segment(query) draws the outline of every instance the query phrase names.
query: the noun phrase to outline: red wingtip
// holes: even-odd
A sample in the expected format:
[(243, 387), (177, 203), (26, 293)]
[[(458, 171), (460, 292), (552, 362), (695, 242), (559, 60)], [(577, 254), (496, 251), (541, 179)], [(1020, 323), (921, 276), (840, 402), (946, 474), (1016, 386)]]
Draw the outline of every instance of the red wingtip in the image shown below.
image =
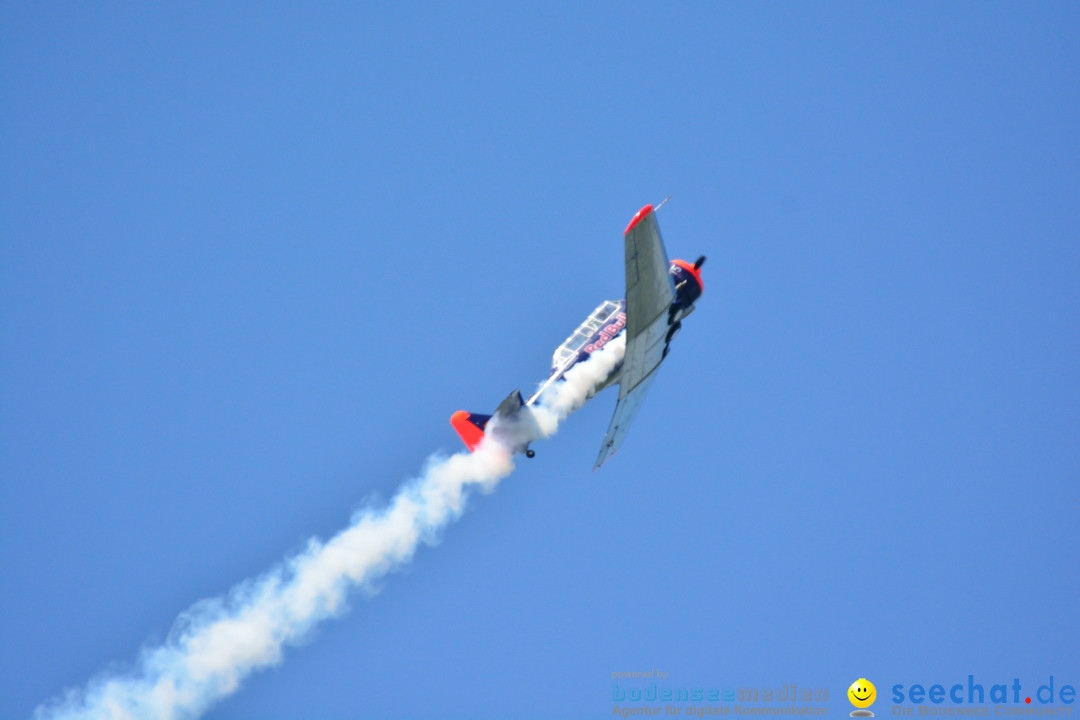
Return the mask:
[(705, 290), (701, 276), (700, 269), (694, 267), (694, 265), (683, 260), (679, 259), (673, 259), (672, 263), (678, 266), (692, 275), (697, 282), (702, 292)]
[(650, 203), (641, 209), (632, 219), (624, 232), (624, 235), (628, 233), (646, 216), (653, 210), (653, 206)]
[(475, 425), (470, 420), (471, 415), (468, 411), (461, 410), (454, 413), (451, 417), (451, 424), (459, 435), (469, 451), (474, 451), (479, 445), (484, 436), (484, 431)]

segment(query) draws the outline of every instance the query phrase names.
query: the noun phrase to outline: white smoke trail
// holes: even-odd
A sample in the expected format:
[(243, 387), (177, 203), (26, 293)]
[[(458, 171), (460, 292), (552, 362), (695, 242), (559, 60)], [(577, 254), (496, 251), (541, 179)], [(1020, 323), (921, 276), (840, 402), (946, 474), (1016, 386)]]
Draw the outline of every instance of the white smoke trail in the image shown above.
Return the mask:
[(623, 360), (625, 352), (625, 334), (620, 334), (604, 346), (600, 351), (593, 354), (587, 362), (577, 364), (565, 375), (565, 381), (550, 386), (541, 397), (538, 405), (533, 407), (533, 415), (541, 437), (548, 437), (555, 433), (561, 421), (591, 398), (619, 363)]
[[(462, 514), (469, 492), (475, 488), (488, 493), (514, 469), (510, 452), (489, 434), (475, 452), (430, 459), (420, 477), (404, 486), (384, 509), (364, 509), (354, 516), (349, 526), (325, 543), (312, 538), (305, 551), (258, 578), (241, 583), (222, 598), (201, 601), (180, 615), (162, 646), (144, 649), (133, 671), (94, 678), (85, 688), (72, 690), (35, 710), (36, 720), (190, 720), (203, 714), (211, 705), (234, 692), (249, 674), (281, 662), (284, 646), (297, 644), (318, 622), (343, 613), (351, 588), (368, 586), (394, 568), (411, 559), (421, 541), (433, 545), (441, 529)], [(620, 337), (568, 372), (565, 381), (549, 388), (533, 409), (536, 424), (523, 424), (513, 432), (525, 432), (529, 441), (552, 435), (562, 420), (586, 401), (622, 358), (625, 344)]]

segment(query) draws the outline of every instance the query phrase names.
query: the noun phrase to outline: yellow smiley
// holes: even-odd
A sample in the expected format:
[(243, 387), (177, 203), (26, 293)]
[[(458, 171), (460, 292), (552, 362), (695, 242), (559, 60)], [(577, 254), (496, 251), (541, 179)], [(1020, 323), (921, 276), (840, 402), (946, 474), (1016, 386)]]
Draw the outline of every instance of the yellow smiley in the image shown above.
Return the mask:
[(849, 687), (848, 692), (848, 696), (851, 703), (858, 708), (866, 708), (873, 704), (876, 697), (876, 688), (872, 683), (864, 678), (860, 678)]

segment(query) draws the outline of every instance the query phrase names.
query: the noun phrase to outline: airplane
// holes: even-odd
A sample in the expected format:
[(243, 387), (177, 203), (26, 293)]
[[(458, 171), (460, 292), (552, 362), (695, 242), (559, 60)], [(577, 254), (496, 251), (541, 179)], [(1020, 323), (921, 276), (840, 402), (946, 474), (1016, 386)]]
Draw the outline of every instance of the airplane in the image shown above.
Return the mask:
[[(608, 430), (593, 468), (598, 469), (621, 445), (657, 369), (668, 354), (671, 341), (681, 328), (681, 321), (693, 312), (704, 289), (700, 270), (706, 258), (701, 255), (693, 265), (678, 258), (669, 262), (656, 218), (655, 207), (648, 204), (635, 214), (624, 232), (626, 272), (626, 296), (624, 300), (603, 302), (554, 353), (551, 375), (527, 401), (516, 389), (490, 415), (457, 411), (451, 416), (451, 423), (468, 449), (473, 452), (483, 439), (492, 416), (512, 420), (525, 408), (533, 406), (551, 385), (562, 380), (573, 366), (588, 359), (615, 338), (625, 333), (626, 343), (624, 358), (596, 388), (597, 392), (617, 382), (620, 386), (619, 398)], [(511, 449), (532, 458), (536, 455), (527, 442)]]

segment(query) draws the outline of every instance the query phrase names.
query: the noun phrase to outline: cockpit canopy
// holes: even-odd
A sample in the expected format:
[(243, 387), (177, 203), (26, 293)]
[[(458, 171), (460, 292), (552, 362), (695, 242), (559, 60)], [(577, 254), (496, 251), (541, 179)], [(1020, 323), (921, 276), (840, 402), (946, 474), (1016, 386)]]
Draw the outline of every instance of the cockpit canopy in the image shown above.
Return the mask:
[(576, 356), (590, 339), (599, 329), (613, 320), (621, 310), (621, 303), (613, 301), (606, 301), (596, 308), (567, 340), (557, 348), (553, 356), (552, 363), (553, 370), (561, 367), (571, 358)]

